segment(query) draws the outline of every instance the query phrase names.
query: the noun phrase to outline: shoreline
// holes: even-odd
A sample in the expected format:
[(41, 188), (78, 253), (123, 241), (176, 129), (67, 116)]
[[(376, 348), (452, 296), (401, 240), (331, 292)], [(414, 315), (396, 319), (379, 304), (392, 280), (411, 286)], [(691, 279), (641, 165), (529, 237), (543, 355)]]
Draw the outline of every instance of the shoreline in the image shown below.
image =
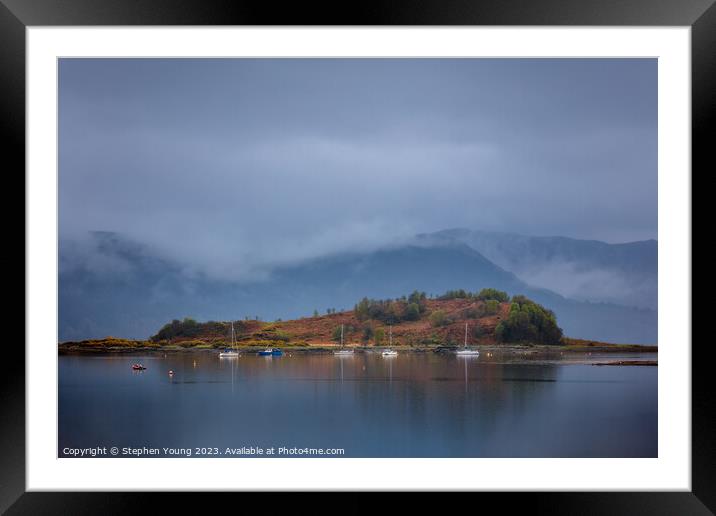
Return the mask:
[[(512, 344), (488, 345), (469, 346), (473, 349), (495, 352), (533, 352), (606, 353), (658, 353), (658, 346), (648, 345), (620, 345), (616, 344), (596, 346), (550, 345), (532, 345)], [(104, 346), (60, 343), (58, 347), (59, 353), (97, 353), (146, 352), (157, 353), (195, 351), (217, 352), (231, 348), (224, 346), (217, 347), (200, 345), (187, 346), (175, 345), (153, 346)], [(391, 346), (395, 351), (414, 352), (421, 352), (448, 353), (463, 348), (459, 346), (403, 346)], [(318, 353), (331, 352), (341, 348), (339, 346), (314, 345), (310, 346), (285, 346), (275, 345), (270, 347), (284, 351), (292, 351), (308, 353), (314, 352)], [(380, 352), (390, 346), (345, 346), (345, 348), (361, 353)], [(232, 349), (241, 352), (257, 352), (266, 348), (266, 346), (236, 346)]]
[[(90, 339), (79, 341), (66, 341), (58, 343), (58, 352), (98, 353), (107, 352), (131, 352), (136, 351), (149, 352), (214, 351), (220, 351), (232, 348), (229, 344), (222, 342), (199, 340), (180, 340), (175, 342), (126, 339), (111, 337), (100, 339)], [(624, 344), (565, 338), (561, 344), (504, 343), (486, 342), (472, 344), (469, 348), (490, 352), (526, 352), (535, 353), (539, 352), (600, 353), (658, 353), (658, 345)], [(272, 348), (288, 351), (313, 352), (329, 352), (342, 348), (337, 342), (286, 342), (278, 340), (247, 344), (238, 342), (232, 347), (239, 352), (256, 351)], [(388, 345), (370, 345), (346, 343), (345, 348), (360, 352), (368, 352), (382, 350), (389, 348), (399, 351), (430, 352), (449, 352), (461, 349), (462, 345), (425, 344), (421, 345), (400, 344)]]
[[(621, 345), (600, 343), (603, 345), (576, 346), (572, 345), (551, 346), (547, 345), (509, 344), (488, 344), (471, 347), (480, 351), (480, 356), (487, 358), (486, 363), (499, 364), (532, 364), (542, 362), (569, 365), (618, 366), (658, 366), (657, 360), (646, 357), (612, 360), (609, 355), (622, 354), (658, 354), (658, 346)], [(58, 347), (58, 355), (90, 356), (147, 354), (158, 355), (193, 353), (216, 354), (225, 347), (193, 346), (101, 346), (74, 346), (71, 344)], [(324, 345), (313, 346), (274, 346), (284, 351), (284, 356), (295, 353), (299, 355), (319, 355), (332, 354), (340, 346)], [(432, 346), (393, 346), (392, 349), (402, 354), (451, 354), (460, 347)], [(380, 354), (386, 347), (364, 346), (346, 346), (357, 354)], [(236, 346), (235, 350), (244, 355), (256, 355), (264, 347), (252, 346)]]

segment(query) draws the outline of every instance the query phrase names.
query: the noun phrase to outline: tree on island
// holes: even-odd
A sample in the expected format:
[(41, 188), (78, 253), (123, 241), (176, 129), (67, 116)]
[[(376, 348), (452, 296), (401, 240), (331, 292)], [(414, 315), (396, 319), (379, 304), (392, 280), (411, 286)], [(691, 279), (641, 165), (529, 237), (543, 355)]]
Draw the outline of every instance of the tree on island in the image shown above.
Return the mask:
[(205, 333), (224, 334), (226, 323), (222, 323), (214, 321), (209, 321), (205, 323), (198, 323), (194, 318), (186, 317), (182, 320), (174, 319), (173, 321), (165, 325), (153, 336), (149, 339), (155, 342), (165, 340), (171, 340), (178, 337), (189, 338), (196, 337)]
[(490, 299), (486, 301), (485, 300), (484, 311), (486, 315), (493, 315), (499, 313), (500, 302), (494, 299)]
[(385, 332), (383, 328), (377, 328), (374, 332), (374, 338), (375, 344), (376, 346), (380, 346), (383, 341), (385, 334)]
[(403, 296), (397, 299), (376, 300), (365, 297), (358, 302), (354, 307), (354, 312), (356, 317), (359, 321), (363, 321), (371, 319), (379, 321), (385, 324), (397, 324), (406, 320), (418, 320), (422, 314), (427, 311), (427, 297), (425, 293), (415, 290), (408, 296)]
[(449, 325), (452, 321), (444, 310), (436, 310), (430, 314), (430, 322), (433, 327), (438, 327), (445, 326)]
[(421, 314), (419, 305), (415, 303), (411, 303), (406, 307), (404, 315), (404, 319), (410, 321), (415, 321), (419, 319)]
[(502, 291), (492, 288), (485, 288), (478, 292), (475, 297), (479, 300), (487, 301), (492, 300), (499, 302), (505, 302), (509, 301), (510, 297), (506, 292)]
[(374, 335), (374, 331), (372, 326), (369, 324), (367, 324), (363, 326), (362, 336), (362, 340), (367, 343), (368, 342), (372, 339)]
[(562, 329), (557, 326), (555, 313), (522, 295), (513, 297), (508, 317), (496, 326), (495, 335), (498, 341), (511, 343), (522, 342), (556, 345), (560, 343), (563, 335)]
[(492, 288), (484, 288), (479, 292), (472, 293), (463, 289), (453, 290), (449, 290), (444, 294), (437, 298), (441, 300), (464, 299), (470, 299), (483, 301), (494, 300), (498, 302), (506, 302), (510, 299), (508, 293)]

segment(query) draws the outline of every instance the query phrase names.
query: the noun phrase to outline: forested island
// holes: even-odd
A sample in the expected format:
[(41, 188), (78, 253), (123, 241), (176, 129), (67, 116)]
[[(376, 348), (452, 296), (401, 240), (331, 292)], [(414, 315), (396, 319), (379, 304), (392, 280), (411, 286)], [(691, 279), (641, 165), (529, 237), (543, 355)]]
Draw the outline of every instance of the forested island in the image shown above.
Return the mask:
[(455, 290), (431, 299), (423, 292), (414, 291), (409, 295), (394, 299), (360, 299), (352, 310), (337, 311), (330, 308), (320, 315), (316, 309), (312, 315), (292, 320), (261, 321), (258, 317), (229, 321), (215, 321), (199, 322), (191, 318), (176, 319), (166, 324), (147, 340), (132, 340), (113, 337), (59, 343), (60, 352), (144, 350), (221, 349), (231, 346), (231, 328), (233, 324), (235, 344), (238, 348), (278, 347), (308, 350), (330, 348), (339, 345), (343, 335), (343, 344), (351, 347), (366, 348), (387, 346), (389, 338), (393, 347), (421, 350), (437, 350), (465, 345), (499, 347), (562, 347), (569, 350), (610, 351), (656, 351), (656, 347), (608, 343), (576, 339), (564, 336), (553, 311), (521, 295), (510, 296), (505, 292), (488, 288), (476, 292)]

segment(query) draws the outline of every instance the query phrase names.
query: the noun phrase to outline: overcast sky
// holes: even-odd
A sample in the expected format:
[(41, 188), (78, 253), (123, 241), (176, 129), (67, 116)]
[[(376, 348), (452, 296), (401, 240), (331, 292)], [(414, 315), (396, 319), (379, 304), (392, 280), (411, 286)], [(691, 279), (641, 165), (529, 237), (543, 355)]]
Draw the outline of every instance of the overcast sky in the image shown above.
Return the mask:
[(72, 239), (92, 230), (118, 231), (196, 269), (221, 277), (241, 277), (256, 269), (335, 252), (375, 248), (415, 234), (456, 227), (625, 242), (657, 237), (657, 61), (653, 59), (169, 59), (61, 59), (59, 71), (59, 155), (60, 239)]

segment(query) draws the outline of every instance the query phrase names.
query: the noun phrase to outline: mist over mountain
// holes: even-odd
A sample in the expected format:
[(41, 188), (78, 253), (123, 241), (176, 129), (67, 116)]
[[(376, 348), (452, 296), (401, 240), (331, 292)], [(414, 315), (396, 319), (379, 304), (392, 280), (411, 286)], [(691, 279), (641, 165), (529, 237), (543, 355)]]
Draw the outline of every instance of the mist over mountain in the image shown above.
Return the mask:
[(190, 316), (200, 320), (222, 320), (260, 317), (264, 320), (296, 318), (309, 315), (315, 310), (351, 308), (362, 297), (381, 298), (398, 297), (417, 289), (437, 296), (450, 289), (478, 290), (485, 287), (494, 287), (512, 294), (524, 294), (556, 312), (559, 324), (568, 336), (615, 342), (650, 344), (657, 343), (656, 311), (606, 303), (587, 302), (570, 299), (548, 289), (531, 286), (517, 275), (489, 259), (482, 253), (456, 238), (417, 238), (410, 244), (403, 244), (374, 251), (335, 254), (275, 269), (254, 281), (233, 281), (216, 279), (164, 257), (159, 257), (146, 247), (111, 232), (95, 232), (86, 240), (61, 242), (59, 281), (59, 340), (103, 337), (109, 335), (131, 338), (146, 338), (171, 319)]
[(613, 303), (652, 309), (657, 309), (658, 291), (658, 257), (657, 240), (613, 244), (594, 240), (583, 240), (558, 236), (540, 237), (498, 232), (480, 231), (458, 228), (420, 236), (420, 240), (436, 242), (461, 242), (478, 251), (493, 263), (513, 272), (530, 285), (549, 289), (566, 297), (578, 300)]
[[(285, 319), (353, 306), (361, 297), (397, 297), (418, 289), (438, 296), (450, 289), (498, 288), (513, 294), (525, 294), (555, 311), (566, 335), (617, 342), (656, 343), (656, 241), (658, 230), (658, 63), (655, 58), (535, 59), (342, 59), (225, 58), (209, 59), (65, 58), (58, 60), (58, 199), (60, 339), (114, 336), (144, 339), (169, 320), (189, 316), (200, 320), (242, 318)], [(512, 233), (580, 236), (597, 240), (519, 236)], [(456, 226), (503, 232), (442, 230)]]

